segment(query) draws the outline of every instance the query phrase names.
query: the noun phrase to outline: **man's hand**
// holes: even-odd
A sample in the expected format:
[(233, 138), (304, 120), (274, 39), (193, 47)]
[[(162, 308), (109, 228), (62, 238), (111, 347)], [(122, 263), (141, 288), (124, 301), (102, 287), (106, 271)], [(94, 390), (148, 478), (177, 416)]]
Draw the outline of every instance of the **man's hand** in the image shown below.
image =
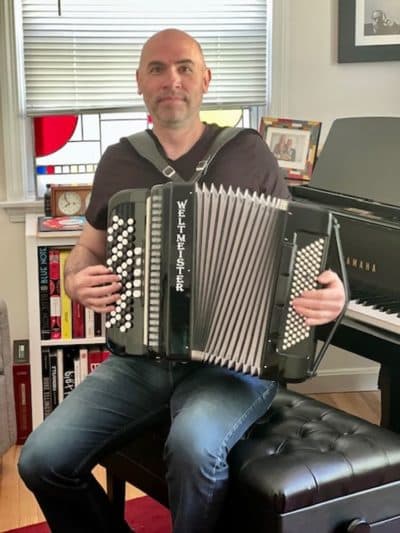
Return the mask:
[(324, 288), (307, 291), (292, 301), (292, 305), (296, 312), (304, 316), (307, 325), (312, 326), (321, 325), (329, 322), (337, 318), (341, 312), (345, 304), (345, 293), (343, 284), (337, 274), (332, 271), (328, 270), (320, 274), (318, 281)]
[(70, 296), (81, 303), (86, 307), (100, 313), (104, 313), (112, 311), (115, 303), (120, 297), (119, 291), (121, 287), (119, 276), (110, 272), (109, 269), (102, 265), (96, 265), (87, 267), (74, 274), (69, 274), (66, 278), (66, 283)]

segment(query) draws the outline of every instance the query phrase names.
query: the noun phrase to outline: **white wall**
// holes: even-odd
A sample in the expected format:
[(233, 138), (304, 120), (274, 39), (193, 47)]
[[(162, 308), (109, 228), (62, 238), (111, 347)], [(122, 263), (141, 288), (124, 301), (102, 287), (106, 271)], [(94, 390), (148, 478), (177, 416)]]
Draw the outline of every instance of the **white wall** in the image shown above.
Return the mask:
[[(283, 13), (283, 24), (276, 24), (274, 39), (275, 48), (274, 57), (273, 101), (270, 114), (277, 117), (320, 120), (323, 124), (320, 141), (324, 140), (333, 120), (338, 117), (350, 116), (381, 115), (400, 116), (399, 88), (400, 84), (400, 62), (390, 62), (355, 64), (336, 64), (337, 36), (337, 0), (275, 0), (275, 16)], [(26, 294), (24, 224), (10, 223), (4, 210), (0, 209), (0, 295), (6, 298), (10, 308), (11, 334), (13, 339), (28, 337)], [(332, 348), (321, 366), (321, 377), (304, 384), (310, 390), (366, 389), (376, 387), (377, 365), (363, 358), (351, 356), (346, 352)], [(4, 159), (0, 143), (0, 199), (4, 199)]]

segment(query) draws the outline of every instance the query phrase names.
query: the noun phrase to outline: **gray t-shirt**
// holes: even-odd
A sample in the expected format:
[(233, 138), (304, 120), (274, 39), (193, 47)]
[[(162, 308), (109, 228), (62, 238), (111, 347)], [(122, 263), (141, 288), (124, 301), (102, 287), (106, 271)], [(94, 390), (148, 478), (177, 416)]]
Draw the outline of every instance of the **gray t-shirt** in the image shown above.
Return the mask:
[[(289, 198), (290, 194), (284, 180), (281, 176), (277, 162), (261, 136), (255, 130), (245, 129), (223, 147), (210, 164), (205, 176), (198, 182), (210, 185), (247, 189), (252, 192), (262, 193), (282, 198)], [(109, 146), (100, 160), (95, 176), (91, 198), (86, 214), (87, 221), (96, 229), (105, 230), (107, 226), (107, 212), (108, 202), (112, 195), (121, 190), (132, 188), (149, 188), (169, 181), (150, 162), (139, 155), (126, 138), (122, 138), (119, 143)], [(215, 137), (221, 128), (214, 124), (208, 124), (200, 139), (188, 152), (173, 162), (167, 159), (161, 145), (152, 131), (148, 132), (154, 139), (159, 150), (181, 177), (189, 180), (194, 173), (197, 163), (203, 159)]]

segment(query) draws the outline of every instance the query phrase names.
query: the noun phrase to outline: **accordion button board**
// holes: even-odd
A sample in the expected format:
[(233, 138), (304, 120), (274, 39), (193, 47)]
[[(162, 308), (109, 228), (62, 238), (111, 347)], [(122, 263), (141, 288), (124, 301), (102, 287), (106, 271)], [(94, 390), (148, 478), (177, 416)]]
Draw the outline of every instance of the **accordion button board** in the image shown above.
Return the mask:
[(106, 320), (108, 347), (116, 354), (148, 357), (178, 361), (199, 361), (262, 377), (302, 382), (310, 376), (316, 350), (315, 328), (307, 326), (303, 317), (297, 314), (290, 302), (305, 290), (316, 289), (318, 276), (325, 267), (334, 219), (330, 212), (312, 204), (303, 204), (249, 193), (245, 191), (171, 183), (147, 189), (132, 189), (116, 193), (109, 202), (107, 248), (107, 265), (122, 278), (121, 298)]
[(121, 286), (120, 300), (116, 303), (115, 310), (107, 315), (105, 325), (106, 331), (111, 329), (119, 335), (113, 349), (116, 353), (120, 352), (124, 343), (118, 342), (130, 334), (133, 351), (141, 353), (145, 352), (142, 334), (132, 336), (130, 332), (142, 331), (145, 318), (143, 305), (144, 289), (144, 259), (145, 241), (143, 237), (146, 201), (147, 195), (142, 195), (140, 202), (138, 197), (136, 202), (128, 201), (118, 205), (109, 219), (107, 234), (106, 264), (110, 270), (120, 276)]

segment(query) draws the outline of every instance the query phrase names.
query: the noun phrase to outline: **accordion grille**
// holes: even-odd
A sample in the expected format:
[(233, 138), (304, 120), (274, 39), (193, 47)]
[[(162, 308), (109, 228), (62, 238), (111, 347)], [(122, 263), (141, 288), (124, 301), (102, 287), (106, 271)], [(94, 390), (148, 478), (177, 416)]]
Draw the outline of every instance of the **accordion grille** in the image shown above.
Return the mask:
[(271, 308), (273, 301), (273, 289), (280, 259), (280, 249), (284, 227), (287, 202), (239, 192), (203, 188), (197, 190), (197, 207), (195, 280), (193, 299), (193, 315), (197, 317), (193, 325), (192, 338), (193, 358), (252, 374), (258, 374), (265, 345)]

